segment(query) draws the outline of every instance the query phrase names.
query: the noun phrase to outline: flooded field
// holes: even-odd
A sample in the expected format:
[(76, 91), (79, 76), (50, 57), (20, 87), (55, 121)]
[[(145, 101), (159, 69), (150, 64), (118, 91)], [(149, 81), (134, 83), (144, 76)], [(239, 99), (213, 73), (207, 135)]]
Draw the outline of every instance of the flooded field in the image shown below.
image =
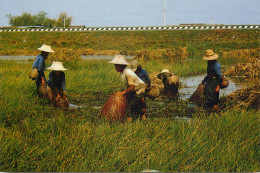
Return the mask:
[[(147, 112), (156, 116), (162, 113), (167, 114), (172, 117), (179, 119), (177, 115), (172, 116), (172, 113), (168, 107), (172, 107), (173, 104), (178, 107), (187, 107), (187, 112), (183, 114), (183, 112), (180, 114), (190, 117), (192, 113), (193, 108), (196, 106), (191, 103), (187, 103), (188, 100), (197, 88), (206, 75), (207, 74), (199, 74), (201, 75), (187, 76), (180, 77), (180, 81), (182, 86), (179, 90), (179, 97), (178, 102), (174, 101), (167, 100), (158, 100), (148, 101), (150, 105), (150, 109)], [(228, 78), (229, 82), (229, 87), (224, 89), (220, 90), (220, 97), (225, 96), (247, 85), (245, 81), (241, 80), (235, 80), (231, 78)], [(246, 59), (243, 57), (236, 57), (226, 56), (218, 60), (222, 66), (228, 67), (230, 66), (244, 61)], [(30, 62), (34, 60), (35, 56), (0, 56), (0, 60), (11, 60), (20, 63), (26, 63)], [(83, 55), (80, 57), (84, 60), (111, 60), (114, 56), (104, 55)], [(196, 57), (191, 57), (184, 60), (182, 62), (194, 63), (201, 60), (201, 63), (207, 63), (202, 60), (200, 56)], [(75, 103), (70, 103), (69, 107), (72, 109), (79, 108), (85, 108), (85, 106), (79, 105), (73, 104)], [(94, 109), (100, 109), (103, 105), (96, 105)], [(128, 60), (132, 60), (134, 56), (126, 56)]]

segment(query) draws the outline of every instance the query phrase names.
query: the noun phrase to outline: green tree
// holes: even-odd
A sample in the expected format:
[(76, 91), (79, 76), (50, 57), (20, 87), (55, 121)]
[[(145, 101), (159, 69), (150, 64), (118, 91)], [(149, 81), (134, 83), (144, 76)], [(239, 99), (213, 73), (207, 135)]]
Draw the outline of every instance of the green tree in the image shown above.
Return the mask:
[(9, 24), (11, 24), (11, 26), (29, 26), (34, 24), (34, 20), (32, 15), (29, 13), (24, 13), (20, 16), (13, 16), (10, 14), (6, 16), (9, 17)]
[(48, 18), (48, 14), (46, 12), (42, 11), (41, 11), (36, 15), (32, 15), (29, 13), (25, 13), (25, 12), (20, 16), (13, 16), (10, 14), (9, 14), (5, 16), (9, 18), (9, 24), (12, 26), (40, 26), (55, 27), (53, 26), (59, 27), (63, 27), (64, 25), (64, 18), (65, 20), (65, 26), (69, 26), (70, 25), (72, 20), (72, 16), (68, 17), (67, 13), (66, 12), (62, 12), (57, 20)]
[(72, 16), (68, 17), (67, 13), (65, 12), (61, 12), (63, 13), (60, 13), (59, 17), (56, 22), (55, 26), (58, 27), (64, 27), (64, 19), (65, 21), (65, 27), (70, 26), (72, 20)]

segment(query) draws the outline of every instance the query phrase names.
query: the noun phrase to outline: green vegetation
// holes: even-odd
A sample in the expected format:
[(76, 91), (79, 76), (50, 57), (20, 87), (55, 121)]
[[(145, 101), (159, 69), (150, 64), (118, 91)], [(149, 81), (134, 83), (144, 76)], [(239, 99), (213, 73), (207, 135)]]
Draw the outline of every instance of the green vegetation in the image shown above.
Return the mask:
[[(84, 54), (88, 55), (95, 54), (113, 55), (121, 52), (130, 55), (135, 55), (143, 51), (167, 51), (171, 52), (179, 49), (188, 48), (185, 53), (189, 53), (189, 55), (197, 55), (205, 52), (205, 50), (211, 48), (216, 52), (220, 54), (236, 50), (259, 49), (259, 32), (256, 30), (241, 30), (175, 30), (153, 31), (113, 31), (79, 32), (5, 32), (1, 33), (0, 42), (0, 55), (37, 55), (38, 51), (37, 50), (43, 43), (51, 45), (54, 50), (63, 48), (73, 49), (77, 53), (82, 55)], [(255, 51), (250, 53), (255, 54)]]
[[(6, 172), (92, 172), (113, 172), (117, 171), (126, 172), (139, 172), (145, 169), (153, 169), (161, 171), (184, 172), (248, 172), (259, 171), (259, 112), (254, 111), (228, 110), (218, 114), (210, 114), (199, 109), (193, 112), (191, 121), (185, 121), (173, 119), (174, 113), (168, 114), (164, 111), (160, 111), (160, 115), (156, 116), (151, 115), (147, 121), (137, 120), (131, 123), (109, 123), (97, 118), (100, 110), (96, 107), (102, 106), (108, 98), (114, 91), (123, 90), (124, 86), (121, 83), (119, 74), (115, 71), (114, 66), (106, 61), (72, 61), (64, 63), (64, 67), (70, 69), (66, 73), (67, 90), (69, 101), (74, 104), (83, 105), (82, 109), (56, 109), (49, 106), (46, 100), (36, 98), (36, 84), (28, 78), (28, 73), (32, 66), (32, 62), (0, 61), (0, 164), (0, 170)], [(147, 62), (141, 65), (149, 72), (158, 72), (163, 68), (167, 68), (179, 75), (190, 75), (196, 73), (201, 73), (206, 70), (206, 64), (201, 65), (200, 60), (193, 63), (170, 63), (158, 61), (159, 62)], [(173, 103), (172, 111), (185, 112), (187, 107), (175, 107)], [(154, 101), (148, 99), (149, 105), (153, 105)], [(46, 63), (46, 67), (52, 65), (50, 61)], [(34, 43), (39, 41), (44, 42), (44, 40), (38, 39)], [(13, 47), (19, 46), (14, 43)], [(34, 46), (32, 50), (39, 46)], [(12, 45), (7, 44), (8, 48)]]
[(48, 18), (47, 15), (49, 15), (45, 12), (43, 11), (39, 11), (37, 15), (33, 15), (29, 13), (24, 12), (21, 16), (13, 16), (10, 14), (9, 14), (5, 16), (9, 18), (9, 24), (11, 24), (11, 26), (36, 26), (55, 27), (63, 27), (64, 25), (64, 19), (65, 17), (65, 22), (66, 28), (68, 25), (69, 27), (72, 20), (72, 16), (68, 17), (66, 12), (64, 12), (60, 13), (59, 17), (57, 20)]

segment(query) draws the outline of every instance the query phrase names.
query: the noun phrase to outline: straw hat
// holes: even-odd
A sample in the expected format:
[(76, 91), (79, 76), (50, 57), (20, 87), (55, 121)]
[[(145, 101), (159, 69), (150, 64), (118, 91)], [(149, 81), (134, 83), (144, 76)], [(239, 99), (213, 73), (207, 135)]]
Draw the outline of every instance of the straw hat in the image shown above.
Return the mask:
[(37, 48), (38, 50), (46, 52), (54, 52), (51, 48), (51, 46), (44, 44), (39, 48)]
[(131, 65), (131, 69), (134, 73), (136, 71), (140, 64), (139, 63), (137, 60), (133, 60), (135, 61), (132, 61)]
[(169, 70), (168, 69), (164, 69), (159, 73), (169, 73)]
[(115, 55), (113, 59), (110, 61), (109, 62), (109, 63), (123, 65), (129, 65), (129, 64), (126, 60), (125, 56), (120, 54), (116, 55)]
[(208, 49), (207, 51), (206, 49), (206, 54), (204, 55), (207, 55), (202, 58), (205, 60), (214, 60), (218, 58), (219, 57), (218, 54), (214, 53), (212, 49)]
[(51, 66), (48, 68), (47, 69), (55, 71), (63, 71), (67, 70), (67, 69), (63, 67), (62, 62), (57, 61), (53, 61)]

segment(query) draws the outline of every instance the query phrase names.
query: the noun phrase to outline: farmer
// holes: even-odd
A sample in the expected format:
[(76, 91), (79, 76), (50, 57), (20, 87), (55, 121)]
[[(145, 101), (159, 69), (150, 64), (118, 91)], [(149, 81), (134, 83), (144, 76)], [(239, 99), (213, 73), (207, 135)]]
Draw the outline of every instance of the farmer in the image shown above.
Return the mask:
[(116, 71), (121, 73), (121, 76), (123, 81), (126, 85), (126, 90), (122, 91), (127, 95), (127, 119), (128, 121), (132, 121), (132, 119), (137, 117), (141, 115), (143, 119), (145, 119), (145, 115), (144, 114), (146, 110), (146, 106), (144, 102), (145, 90), (145, 86), (146, 86), (145, 82), (140, 79), (133, 71), (128, 68), (125, 67), (130, 64), (126, 61), (125, 56), (118, 54), (120, 55), (115, 55), (113, 59), (108, 62), (114, 64)]
[(142, 69), (142, 68), (138, 61), (137, 60), (133, 60), (131, 64), (131, 70), (143, 81), (147, 84), (150, 85), (151, 83), (149, 76), (146, 70)]
[(67, 70), (67, 69), (63, 67), (62, 62), (57, 61), (53, 61), (52, 65), (48, 68), (46, 69), (52, 70), (49, 74), (49, 79), (47, 83), (47, 91), (49, 100), (51, 105), (54, 105), (55, 100), (54, 100), (57, 96), (58, 94), (62, 97), (66, 96), (66, 89), (65, 74), (63, 71)]
[(38, 76), (36, 79), (37, 93), (37, 97), (39, 94), (39, 87), (42, 81), (41, 77), (42, 78), (43, 78), (46, 83), (45, 73), (44, 75), (45, 65), (45, 60), (47, 59), (50, 52), (54, 52), (51, 48), (51, 46), (44, 44), (39, 48), (36, 48), (41, 51), (41, 54), (37, 56), (34, 62), (33, 67), (33, 68), (37, 68)]
[(214, 108), (218, 108), (217, 103), (218, 105), (219, 98), (219, 94), (221, 78), (221, 67), (220, 63), (215, 60), (219, 57), (218, 54), (214, 53), (212, 49), (207, 49), (206, 52), (205, 57), (204, 55), (203, 60), (207, 60), (208, 61), (207, 72), (207, 76), (203, 79), (202, 84), (205, 84), (204, 94), (205, 98), (205, 103), (204, 107), (207, 108), (213, 109)]
[(178, 89), (179, 85), (179, 77), (177, 76), (173, 73), (171, 73), (168, 69), (164, 69), (158, 74), (157, 78), (161, 79), (161, 80), (163, 83), (164, 87), (163, 91), (163, 95), (165, 95), (170, 98), (177, 99), (179, 95)]

